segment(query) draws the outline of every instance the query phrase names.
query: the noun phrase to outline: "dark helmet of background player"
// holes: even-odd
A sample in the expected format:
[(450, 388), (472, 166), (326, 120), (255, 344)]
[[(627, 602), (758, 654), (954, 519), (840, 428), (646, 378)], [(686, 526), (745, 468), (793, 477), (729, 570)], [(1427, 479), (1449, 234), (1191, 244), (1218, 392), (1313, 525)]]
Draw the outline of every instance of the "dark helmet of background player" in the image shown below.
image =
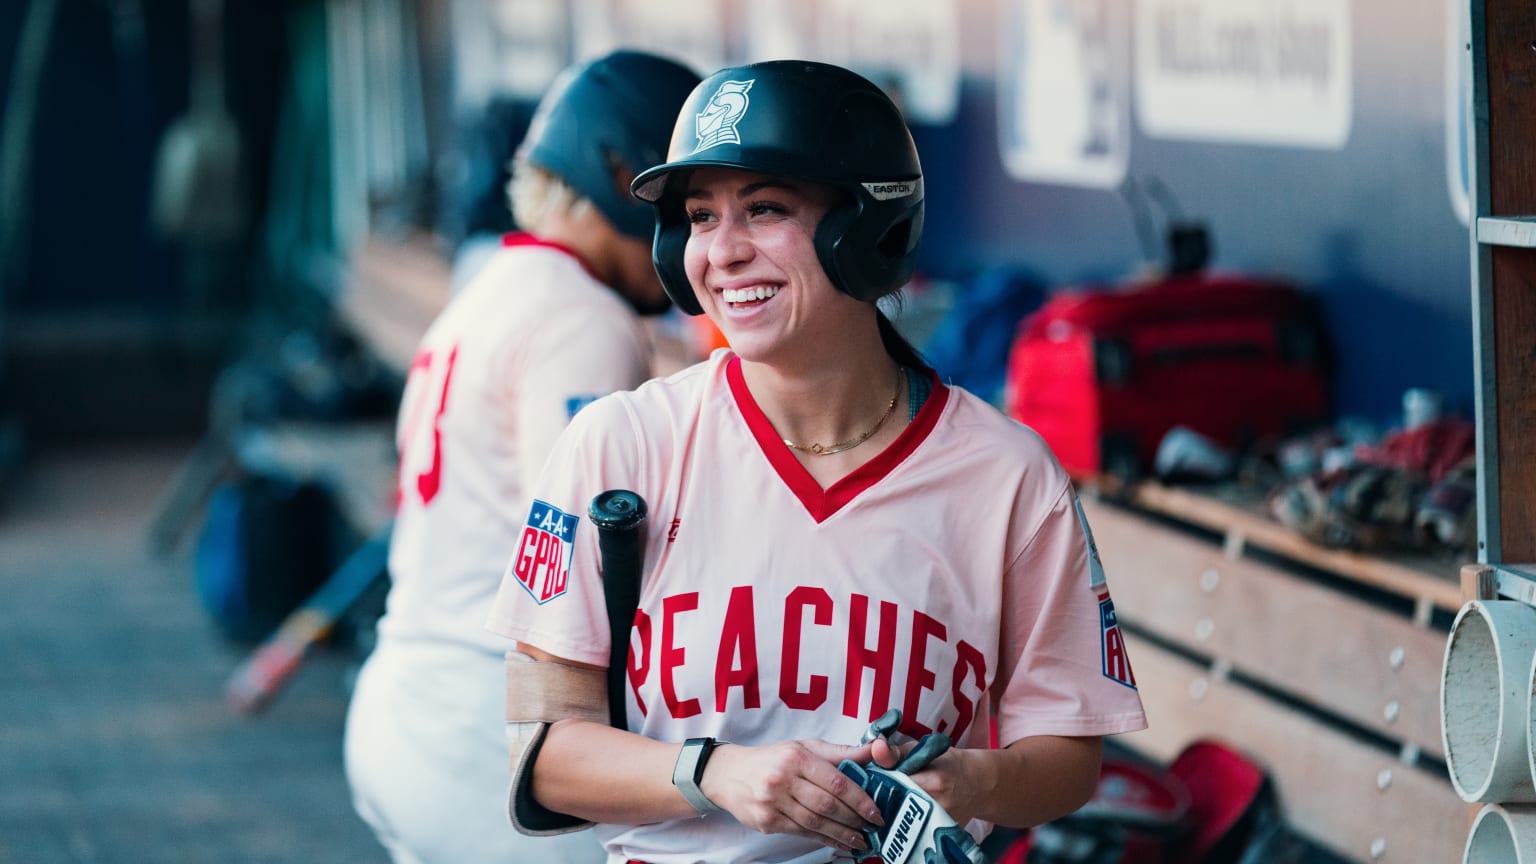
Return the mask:
[(633, 199), (628, 189), (635, 173), (663, 159), (676, 111), (701, 78), (678, 62), (652, 54), (634, 51), (616, 51), (567, 71), (554, 83), (538, 105), (517, 155), (554, 175), (591, 202), (622, 235), (644, 239), (653, 232), (653, 215), (649, 207)]
[(692, 92), (677, 118), (667, 162), (643, 171), (633, 184), (634, 195), (657, 205), (652, 257), (666, 290), (678, 307), (695, 316), (703, 311), (684, 273), (683, 253), (690, 231), (681, 197), (689, 168), (720, 166), (822, 183), (846, 193), (819, 224), (814, 241), (821, 265), (837, 288), (861, 300), (873, 300), (899, 289), (912, 275), (924, 217), (922, 173), (914, 142), (897, 106), (874, 83), (844, 68), (821, 63), (788, 60), (765, 62), (723, 69), (704, 80)]

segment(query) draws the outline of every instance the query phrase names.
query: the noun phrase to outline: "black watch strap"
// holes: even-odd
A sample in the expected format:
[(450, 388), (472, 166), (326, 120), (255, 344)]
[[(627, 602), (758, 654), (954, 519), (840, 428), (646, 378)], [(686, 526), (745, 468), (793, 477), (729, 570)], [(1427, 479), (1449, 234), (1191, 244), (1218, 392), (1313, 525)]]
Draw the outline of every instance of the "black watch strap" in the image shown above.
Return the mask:
[(702, 814), (724, 812), (703, 793), (699, 786), (708, 760), (717, 743), (714, 738), (704, 737), (687, 739), (683, 744), (675, 764), (672, 781), (687, 801)]

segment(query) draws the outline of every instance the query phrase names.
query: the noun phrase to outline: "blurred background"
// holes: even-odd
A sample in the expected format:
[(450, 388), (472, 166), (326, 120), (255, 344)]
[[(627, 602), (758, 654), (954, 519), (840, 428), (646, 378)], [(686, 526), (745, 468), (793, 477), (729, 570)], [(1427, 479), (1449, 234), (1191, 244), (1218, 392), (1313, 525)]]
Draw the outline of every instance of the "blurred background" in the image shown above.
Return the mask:
[[(1326, 350), (1328, 450), (1405, 427), (1405, 393), (1435, 418), (1472, 418), (1476, 388), (1462, 51), (1465, 4), (1448, 0), (457, 0), (12, 0), (0, 5), (0, 704), (0, 862), (385, 860), (351, 809), (341, 774), (340, 735), (349, 675), (367, 645), (382, 586), (359, 593), (281, 696), (258, 710), (228, 703), (224, 683), (253, 648), (387, 522), (393, 486), (390, 427), (413, 345), (489, 239), (512, 227), (504, 202), (505, 166), (535, 100), (563, 66), (625, 44), (673, 54), (703, 71), (764, 58), (803, 57), (849, 65), (887, 88), (907, 112), (925, 167), (927, 218), (919, 276), (908, 289), (899, 321), (945, 375), (1009, 410), (1009, 354), (1025, 320), (1055, 296), (1136, 284), (1174, 272), (1217, 272), (1284, 283), (1313, 304)], [(1459, 546), (1345, 550), (1401, 558), (1453, 594), (1457, 563), (1475, 557), (1463, 532)], [(659, 372), (696, 360), (713, 338), (692, 322), (669, 316), (653, 321)], [(1431, 777), (1444, 773), (1431, 742), (1400, 759), (1402, 743), (1345, 716), (1348, 735)], [(1331, 855), (1372, 861), (1371, 843), (1329, 826), (1298, 829)], [(1448, 610), (1433, 603), (1414, 623), (1442, 639)], [(1454, 807), (1438, 811), (1458, 844), (1465, 816)], [(1414, 592), (1372, 604), (1413, 614)], [(1242, 457), (1245, 441), (1203, 441)], [(1184, 741), (1169, 739), (1148, 752), (1170, 757)], [(1146, 457), (1122, 481), (1156, 472)]]

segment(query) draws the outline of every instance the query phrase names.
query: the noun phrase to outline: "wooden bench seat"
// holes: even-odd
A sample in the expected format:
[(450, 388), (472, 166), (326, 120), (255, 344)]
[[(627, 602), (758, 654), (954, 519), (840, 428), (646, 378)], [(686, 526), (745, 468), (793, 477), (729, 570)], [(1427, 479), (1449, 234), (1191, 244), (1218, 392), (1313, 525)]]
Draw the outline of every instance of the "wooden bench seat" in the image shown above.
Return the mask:
[(1309, 839), (1352, 861), (1458, 861), (1468, 822), (1467, 806), (1455, 795), (1444, 769), (1438, 705), (1439, 681), (1448, 620), (1460, 604), (1457, 567), (1446, 565), (1445, 571), (1317, 547), (1246, 507), (1194, 492), (1147, 483), (1114, 504), (1084, 491), (1084, 503), (1127, 637), (1150, 728), (1117, 740), (1166, 764), (1194, 739), (1217, 738), (1239, 747), (1264, 763), (1277, 785), (1289, 824)]

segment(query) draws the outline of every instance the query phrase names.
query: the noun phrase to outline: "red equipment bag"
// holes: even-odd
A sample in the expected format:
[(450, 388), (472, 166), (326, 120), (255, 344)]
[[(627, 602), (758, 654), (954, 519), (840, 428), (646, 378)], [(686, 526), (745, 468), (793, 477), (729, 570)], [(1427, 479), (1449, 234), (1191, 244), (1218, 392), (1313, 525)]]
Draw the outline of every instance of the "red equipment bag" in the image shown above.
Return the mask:
[(1188, 830), (1187, 818), (1192, 800), (1182, 781), (1171, 773), (1144, 762), (1126, 758), (1105, 757), (1093, 798), (1071, 815), (1039, 826), (1015, 839), (995, 858), (995, 864), (1170, 864), (1165, 852), (1170, 842)]
[(1276, 791), (1265, 768), (1240, 749), (1216, 739), (1199, 739), (1186, 746), (1165, 770), (1139, 760), (1105, 755), (1096, 792), (1087, 804), (1074, 813), (1016, 836), (1003, 836), (1005, 844), (994, 857), (995, 864), (1299, 864), (1308, 859), (1307, 846), (1286, 826)]
[(1266, 770), (1241, 749), (1216, 739), (1203, 739), (1190, 743), (1167, 768), (1189, 793), (1189, 830), (1173, 842), (1168, 861), (1172, 864), (1289, 864), (1303, 858), (1303, 849), (1285, 825), (1277, 794)]
[(1175, 426), (1186, 426), (1234, 450), (1264, 437), (1289, 435), (1328, 420), (1328, 348), (1317, 310), (1308, 296), (1286, 283), (1237, 275), (1196, 272), (1144, 283), (1058, 294), (1021, 323), (1010, 351), (1005, 400), (1007, 413), (1039, 432), (1074, 479), (1091, 479), (1107, 473), (1129, 482), (1148, 468), (1164, 435)]

